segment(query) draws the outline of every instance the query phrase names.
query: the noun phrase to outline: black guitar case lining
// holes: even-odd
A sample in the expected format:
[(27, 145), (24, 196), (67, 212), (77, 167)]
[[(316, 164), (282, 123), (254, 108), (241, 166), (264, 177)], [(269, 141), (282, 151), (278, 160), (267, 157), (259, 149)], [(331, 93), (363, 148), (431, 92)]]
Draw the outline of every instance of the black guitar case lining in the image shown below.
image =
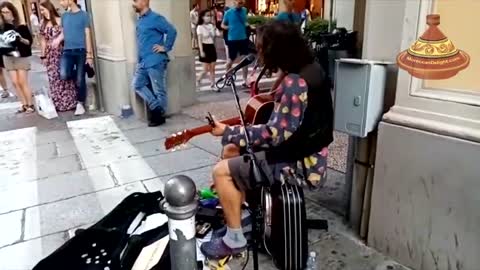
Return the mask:
[(136, 193), (132, 194), (126, 198), (106, 216), (94, 225), (85, 230), (79, 230), (75, 236), (50, 255), (38, 263), (32, 270), (62, 270), (66, 269), (73, 270), (130, 270), (141, 252), (143, 248), (159, 240), (168, 235), (168, 223), (139, 235), (130, 235), (126, 233), (131, 224), (137, 217), (139, 213), (145, 213), (145, 217), (157, 213), (161, 213), (160, 206), (160, 200), (164, 199), (161, 192), (154, 193)]

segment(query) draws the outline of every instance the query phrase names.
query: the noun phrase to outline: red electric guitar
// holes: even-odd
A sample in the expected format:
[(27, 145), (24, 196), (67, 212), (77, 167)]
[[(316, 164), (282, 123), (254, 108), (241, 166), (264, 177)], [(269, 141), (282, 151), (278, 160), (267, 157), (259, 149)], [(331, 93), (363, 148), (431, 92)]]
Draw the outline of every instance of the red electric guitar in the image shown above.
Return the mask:
[[(273, 98), (275, 92), (269, 92), (252, 97), (248, 102), (244, 111), (247, 124), (263, 124), (268, 121), (274, 109), (275, 105)], [(206, 133), (211, 132), (212, 128), (211, 124), (202, 126), (192, 129), (188, 129), (172, 135), (165, 140), (165, 149), (169, 150), (173, 148), (178, 147), (186, 143), (194, 137)], [(239, 117), (236, 117), (220, 121), (223, 123), (229, 125), (237, 125), (241, 122)]]

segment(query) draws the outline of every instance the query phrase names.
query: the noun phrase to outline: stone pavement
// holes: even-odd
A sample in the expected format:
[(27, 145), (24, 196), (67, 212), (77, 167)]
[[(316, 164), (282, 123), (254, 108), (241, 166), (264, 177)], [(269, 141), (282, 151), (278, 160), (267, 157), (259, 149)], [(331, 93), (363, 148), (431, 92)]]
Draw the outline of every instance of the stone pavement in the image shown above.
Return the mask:
[[(79, 119), (67, 113), (55, 120), (45, 120), (38, 116), (8, 117), (12, 113), (4, 110), (0, 114), (0, 157), (0, 223), (2, 227), (0, 234), (0, 270), (17, 270), (30, 269), (34, 264), (57, 248), (67, 240), (69, 230), (86, 226), (97, 221), (130, 193), (161, 190), (165, 181), (175, 174), (184, 174), (193, 178), (199, 188), (209, 184), (211, 167), (216, 161), (219, 150), (219, 141), (208, 134), (195, 139), (183, 149), (173, 152), (166, 152), (163, 148), (164, 138), (170, 133), (204, 123), (186, 114), (175, 115), (162, 128), (146, 128), (145, 124), (134, 119), (122, 119), (107, 115), (95, 114)], [(318, 200), (319, 194), (308, 193), (308, 216), (318, 218), (327, 218), (331, 225), (331, 233), (310, 232), (311, 248), (319, 252), (321, 269), (372, 269), (387, 262), (386, 258), (366, 247), (353, 237), (337, 214), (321, 206)], [(331, 169), (327, 190), (341, 190), (343, 183), (343, 175)], [(262, 269), (273, 269), (269, 259), (262, 257)]]

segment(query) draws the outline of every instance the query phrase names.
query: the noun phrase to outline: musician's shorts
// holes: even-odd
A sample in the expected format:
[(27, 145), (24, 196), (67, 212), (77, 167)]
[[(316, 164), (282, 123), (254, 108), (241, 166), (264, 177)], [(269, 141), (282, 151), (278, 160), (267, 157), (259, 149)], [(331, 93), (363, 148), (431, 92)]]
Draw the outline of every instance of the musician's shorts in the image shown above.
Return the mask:
[[(228, 165), (230, 173), (234, 181), (235, 186), (241, 191), (245, 192), (252, 189), (252, 180), (253, 178), (251, 165), (249, 160), (243, 156), (239, 156), (234, 158), (228, 159)], [(272, 168), (267, 162), (265, 156), (265, 152), (257, 152), (255, 155), (260, 169), (261, 169), (266, 180), (272, 183), (274, 178)]]

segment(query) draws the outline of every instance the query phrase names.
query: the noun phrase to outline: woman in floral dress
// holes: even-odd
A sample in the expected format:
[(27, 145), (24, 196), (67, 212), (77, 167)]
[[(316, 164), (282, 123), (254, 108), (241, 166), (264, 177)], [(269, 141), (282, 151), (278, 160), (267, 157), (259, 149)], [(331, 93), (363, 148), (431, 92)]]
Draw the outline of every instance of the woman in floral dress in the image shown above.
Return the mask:
[(60, 46), (56, 48), (51, 44), (55, 37), (61, 34), (62, 30), (60, 23), (60, 17), (53, 4), (49, 1), (41, 2), (40, 11), (44, 18), (41, 25), (40, 31), (42, 50), (41, 57), (47, 69), (47, 73), (50, 87), (50, 95), (57, 110), (58, 111), (67, 111), (75, 109), (77, 104), (76, 97), (76, 85), (74, 80), (60, 80), (60, 60), (63, 48)]

